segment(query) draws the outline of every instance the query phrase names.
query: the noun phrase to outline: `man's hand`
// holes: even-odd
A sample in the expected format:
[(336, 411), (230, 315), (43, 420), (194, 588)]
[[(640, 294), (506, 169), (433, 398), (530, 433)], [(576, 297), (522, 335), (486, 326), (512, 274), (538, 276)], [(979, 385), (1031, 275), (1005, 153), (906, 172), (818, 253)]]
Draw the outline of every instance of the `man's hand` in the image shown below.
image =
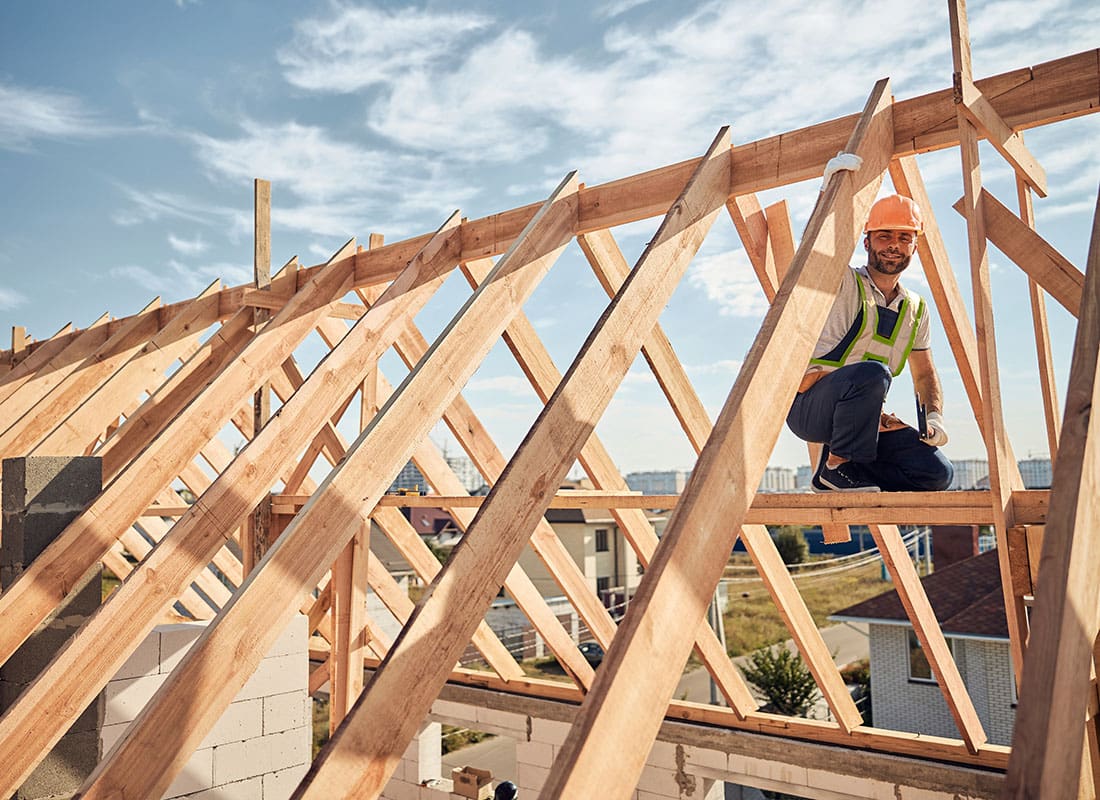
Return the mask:
[(941, 447), (945, 445), (948, 441), (948, 436), (945, 429), (942, 416), (939, 412), (928, 412), (927, 419), (927, 436), (921, 440), (930, 446)]
[(880, 414), (879, 432), (886, 432), (900, 429), (906, 426), (905, 422), (893, 414), (884, 412)]

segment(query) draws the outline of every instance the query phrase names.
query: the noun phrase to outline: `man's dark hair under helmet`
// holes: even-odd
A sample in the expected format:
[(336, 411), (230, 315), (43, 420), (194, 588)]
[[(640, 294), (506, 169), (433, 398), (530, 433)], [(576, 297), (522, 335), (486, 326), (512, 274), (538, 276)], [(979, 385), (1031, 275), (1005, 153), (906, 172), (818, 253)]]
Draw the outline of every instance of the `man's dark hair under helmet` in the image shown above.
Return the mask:
[(497, 785), (494, 795), (494, 800), (515, 800), (518, 796), (518, 790), (515, 784), (510, 781), (505, 781)]

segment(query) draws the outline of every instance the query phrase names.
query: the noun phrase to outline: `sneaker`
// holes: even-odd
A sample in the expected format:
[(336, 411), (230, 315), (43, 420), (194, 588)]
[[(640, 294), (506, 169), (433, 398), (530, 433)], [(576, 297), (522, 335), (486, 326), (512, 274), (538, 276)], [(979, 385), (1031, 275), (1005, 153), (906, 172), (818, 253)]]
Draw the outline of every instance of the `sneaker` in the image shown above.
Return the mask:
[(853, 492), (881, 492), (880, 487), (862, 476), (857, 466), (851, 462), (845, 462), (834, 468), (829, 468), (823, 459), (822, 465), (812, 483), (814, 490), (819, 492), (828, 491)]

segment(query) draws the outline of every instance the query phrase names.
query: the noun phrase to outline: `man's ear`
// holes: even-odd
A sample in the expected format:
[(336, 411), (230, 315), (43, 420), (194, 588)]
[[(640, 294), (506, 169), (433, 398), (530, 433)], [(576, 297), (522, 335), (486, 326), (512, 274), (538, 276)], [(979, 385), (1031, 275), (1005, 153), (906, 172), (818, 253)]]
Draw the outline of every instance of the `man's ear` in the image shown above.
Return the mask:
[(863, 245), (866, 252), (870, 252), (869, 234), (865, 234), (863, 241)]

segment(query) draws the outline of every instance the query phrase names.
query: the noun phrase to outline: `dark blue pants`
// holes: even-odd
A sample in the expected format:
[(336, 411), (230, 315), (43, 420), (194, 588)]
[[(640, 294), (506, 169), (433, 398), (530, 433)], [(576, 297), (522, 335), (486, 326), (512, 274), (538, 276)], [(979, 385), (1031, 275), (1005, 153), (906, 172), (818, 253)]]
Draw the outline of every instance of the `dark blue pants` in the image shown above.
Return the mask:
[(938, 449), (924, 443), (914, 429), (908, 427), (880, 433), (878, 428), (884, 400), (892, 380), (889, 368), (877, 362), (865, 361), (843, 367), (828, 374), (805, 392), (797, 394), (787, 418), (788, 427), (804, 441), (825, 443), (831, 453), (855, 462), (866, 476), (885, 491), (937, 491), (946, 489), (953, 478), (953, 467)]

